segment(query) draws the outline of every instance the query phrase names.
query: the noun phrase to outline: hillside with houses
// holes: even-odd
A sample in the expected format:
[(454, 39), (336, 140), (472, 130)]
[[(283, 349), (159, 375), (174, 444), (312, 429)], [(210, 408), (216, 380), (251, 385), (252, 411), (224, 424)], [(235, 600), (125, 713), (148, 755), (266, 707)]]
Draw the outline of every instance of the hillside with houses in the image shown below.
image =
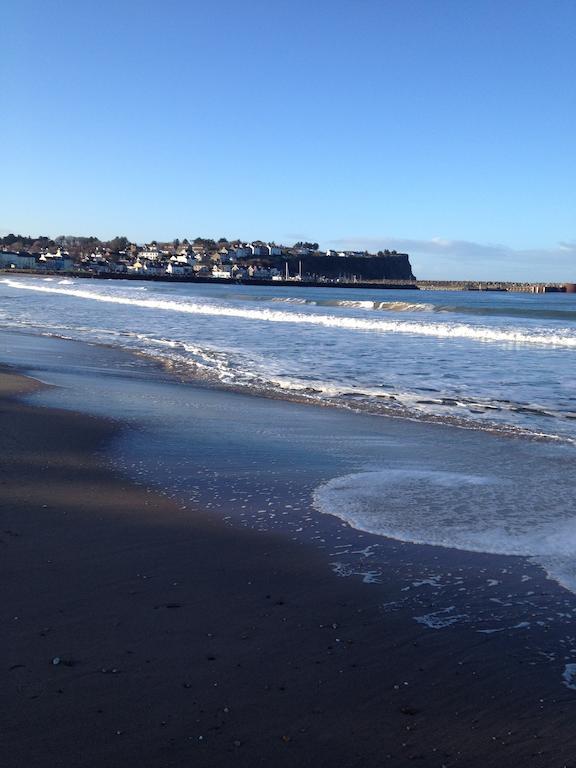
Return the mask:
[(94, 237), (61, 236), (53, 240), (46, 237), (33, 238), (10, 234), (0, 239), (0, 269), (24, 270), (34, 272), (62, 272), (88, 276), (133, 276), (162, 278), (279, 281), (287, 280), (311, 282), (358, 282), (391, 280), (414, 281), (408, 254), (389, 251), (380, 252), (319, 250), (317, 243), (301, 242), (288, 246), (271, 242), (200, 238), (136, 244), (121, 236), (104, 242)]

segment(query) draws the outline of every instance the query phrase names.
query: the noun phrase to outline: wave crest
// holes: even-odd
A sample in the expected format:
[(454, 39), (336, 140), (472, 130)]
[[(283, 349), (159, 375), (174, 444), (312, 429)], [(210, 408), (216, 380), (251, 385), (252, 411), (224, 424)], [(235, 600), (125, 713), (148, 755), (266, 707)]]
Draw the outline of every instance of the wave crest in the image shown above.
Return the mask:
[(399, 333), (443, 339), (464, 339), (487, 343), (510, 344), (523, 344), (572, 348), (576, 348), (576, 334), (572, 329), (539, 330), (532, 332), (524, 329), (500, 328), (467, 325), (463, 323), (369, 319), (357, 317), (263, 309), (241, 308), (224, 304), (203, 303), (188, 300), (144, 299), (130, 298), (87, 290), (50, 287), (43, 285), (30, 285), (7, 279), (4, 282), (13, 288), (68, 296), (87, 300), (184, 314), (233, 317), (246, 320), (273, 323), (287, 323), (299, 325), (309, 325), (353, 331), (364, 331), (378, 333)]

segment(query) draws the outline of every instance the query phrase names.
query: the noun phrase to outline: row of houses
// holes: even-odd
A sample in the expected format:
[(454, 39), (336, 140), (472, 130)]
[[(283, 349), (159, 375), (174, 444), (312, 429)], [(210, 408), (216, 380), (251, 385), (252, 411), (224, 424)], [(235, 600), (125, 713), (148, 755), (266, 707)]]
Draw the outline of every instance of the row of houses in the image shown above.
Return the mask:
[(23, 252), (18, 253), (7, 251), (0, 251), (0, 268), (6, 269), (7, 268), (27, 270), (39, 270), (44, 269), (47, 271), (71, 271), (74, 267), (74, 262), (70, 255), (58, 249), (55, 253), (48, 253), (32, 254)]
[[(120, 258), (112, 261), (103, 253), (95, 253), (80, 263), (76, 263), (66, 254), (59, 251), (53, 254), (32, 254), (8, 252), (0, 252), (0, 268), (7, 269), (54, 272), (70, 272), (98, 274), (118, 274), (150, 276), (160, 276), (165, 275), (207, 277), (226, 279), (241, 279), (246, 278), (268, 280), (284, 279), (286, 275), (276, 268), (253, 265), (242, 266), (237, 263), (224, 263), (218, 261), (203, 264), (201, 260), (191, 259), (181, 254), (175, 254), (167, 259), (154, 254), (152, 259), (143, 252), (135, 258)], [(291, 279), (301, 279), (298, 274)]]
[[(208, 241), (160, 244), (155, 241), (144, 245), (128, 244), (124, 251), (115, 252), (101, 244), (90, 253), (75, 253), (74, 258), (61, 246), (54, 252), (44, 248), (38, 253), (0, 251), (0, 269), (12, 268), (21, 270), (74, 272), (78, 274), (118, 274), (152, 276), (166, 275), (208, 277), (223, 279), (236, 279), (249, 278), (267, 280), (302, 279), (302, 269), (298, 269), (296, 274), (289, 275), (287, 260), (283, 266), (281, 258), (304, 258), (311, 255), (368, 257), (372, 255), (365, 251), (317, 251), (307, 243), (287, 247), (261, 241), (246, 242), (238, 241), (219, 243)], [(265, 263), (268, 258), (273, 263)]]
[[(176, 262), (170, 261), (166, 265), (162, 264), (152, 267), (148, 265), (140, 265), (140, 274), (167, 274), (183, 276), (189, 276), (208, 277), (222, 279), (246, 279), (278, 280), (283, 279), (283, 274), (276, 268), (259, 267), (254, 265), (242, 266), (238, 264), (214, 264), (210, 267), (206, 265), (197, 265), (191, 266)], [(133, 266), (131, 272), (137, 271)]]
[(131, 246), (132, 250), (137, 252), (138, 258), (148, 261), (161, 261), (175, 255), (191, 259), (203, 260), (207, 257), (217, 257), (224, 262), (245, 259), (262, 257), (279, 256), (293, 251), (282, 246), (256, 241), (252, 243), (228, 243), (208, 252), (204, 244), (186, 244), (176, 247), (162, 247), (156, 243), (146, 244), (140, 249), (136, 246)]

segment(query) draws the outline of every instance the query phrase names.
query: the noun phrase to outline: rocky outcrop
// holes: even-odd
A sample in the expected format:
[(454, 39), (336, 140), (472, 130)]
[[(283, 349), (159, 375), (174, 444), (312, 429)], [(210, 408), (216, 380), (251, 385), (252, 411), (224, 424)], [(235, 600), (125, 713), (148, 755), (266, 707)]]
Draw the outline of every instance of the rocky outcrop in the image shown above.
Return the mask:
[(282, 270), (287, 260), (291, 276), (297, 274), (301, 260), (303, 275), (308, 275), (319, 278), (366, 281), (379, 280), (415, 280), (408, 254), (400, 254), (360, 256), (310, 255), (299, 257), (276, 257), (272, 265)]

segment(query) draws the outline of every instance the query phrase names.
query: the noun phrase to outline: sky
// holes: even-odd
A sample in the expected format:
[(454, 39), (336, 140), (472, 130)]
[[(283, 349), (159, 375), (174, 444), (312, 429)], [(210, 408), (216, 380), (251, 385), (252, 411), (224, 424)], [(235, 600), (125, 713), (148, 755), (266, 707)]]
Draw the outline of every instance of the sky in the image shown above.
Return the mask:
[(576, 6), (575, 0), (165, 0), (5, 0), (0, 5), (3, 45), (0, 54), (0, 234), (125, 236), (136, 242), (200, 236), (257, 239), (287, 244), (310, 239), (324, 248), (393, 249), (408, 252), (418, 278), (576, 281)]

